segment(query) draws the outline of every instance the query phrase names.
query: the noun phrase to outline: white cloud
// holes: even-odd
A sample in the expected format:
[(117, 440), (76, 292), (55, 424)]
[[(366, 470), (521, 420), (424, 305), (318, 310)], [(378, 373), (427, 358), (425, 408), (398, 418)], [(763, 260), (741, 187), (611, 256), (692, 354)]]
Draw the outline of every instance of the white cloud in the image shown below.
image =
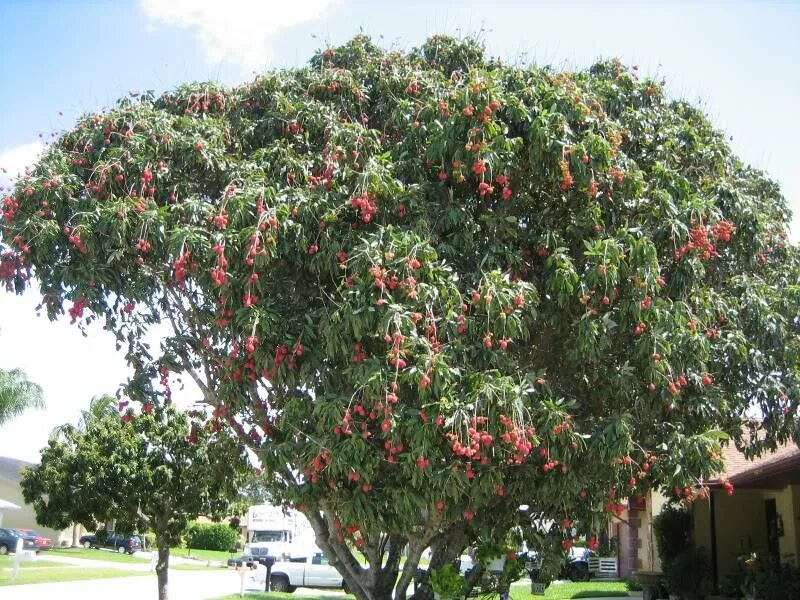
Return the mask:
[(17, 175), (23, 173), (26, 166), (32, 165), (44, 149), (45, 145), (41, 141), (36, 141), (31, 143), (25, 144), (0, 151), (0, 186), (4, 187), (9, 185), (15, 180)]
[(233, 61), (248, 69), (262, 67), (268, 62), (271, 53), (270, 39), (277, 31), (319, 18), (337, 0), (297, 0), (286, 2), (275, 0), (140, 0), (142, 9), (150, 21), (192, 30), (198, 42), (203, 48), (210, 63), (217, 64), (226, 60)]

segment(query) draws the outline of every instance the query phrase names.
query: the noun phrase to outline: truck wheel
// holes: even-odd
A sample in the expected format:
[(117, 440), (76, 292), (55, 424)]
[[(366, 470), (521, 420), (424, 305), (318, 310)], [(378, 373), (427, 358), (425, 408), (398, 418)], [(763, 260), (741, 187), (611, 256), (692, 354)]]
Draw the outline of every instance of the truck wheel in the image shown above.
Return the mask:
[(117, 552), (120, 554), (125, 554), (126, 550), (125, 547), (121, 546), (120, 545), (117, 549)]
[(4, 544), (0, 544), (0, 555), (7, 555), (9, 551), (9, 550), (8, 546)]
[(271, 591), (277, 592), (288, 593), (292, 593), (295, 588), (290, 585), (290, 581), (286, 576), (282, 575), (273, 575), (270, 580), (270, 587)]
[(91, 547), (91, 543), (90, 541), (86, 541), (83, 543), (83, 547), (86, 549), (90, 549)]

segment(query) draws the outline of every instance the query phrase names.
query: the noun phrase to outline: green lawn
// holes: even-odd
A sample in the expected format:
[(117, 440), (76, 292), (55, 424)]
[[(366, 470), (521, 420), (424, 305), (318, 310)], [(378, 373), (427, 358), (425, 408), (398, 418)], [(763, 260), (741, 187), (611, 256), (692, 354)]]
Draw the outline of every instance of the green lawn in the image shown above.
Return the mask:
[(530, 586), (511, 586), (511, 600), (535, 600), (543, 598), (547, 600), (564, 600), (582, 598), (613, 597), (628, 597), (626, 582), (622, 582), (553, 583), (547, 588), (544, 596), (533, 596), (530, 592)]
[(113, 562), (140, 564), (149, 561), (150, 558), (138, 557), (105, 550), (77, 548), (60, 548), (49, 551), (54, 556), (62, 556), (81, 559), (94, 560)]
[[(20, 561), (20, 568), (28, 568), (33, 567), (38, 568), (61, 567), (68, 566), (58, 562), (49, 561), (39, 558), (35, 561)], [(13, 564), (13, 557), (7, 556), (0, 556), (0, 569), (11, 568)]]
[[(245, 598), (252, 600), (291, 600), (294, 598), (302, 598), (305, 600), (351, 600), (356, 597), (349, 595), (332, 595), (319, 592), (312, 595), (303, 595), (296, 593), (256, 592), (257, 593), (246, 593)], [(216, 600), (232, 600), (240, 598), (239, 593), (215, 599)]]
[(234, 553), (213, 550), (189, 549), (181, 547), (170, 548), (170, 556), (197, 558), (198, 559), (205, 560), (220, 561), (224, 563), (230, 558), (240, 557), (242, 552)]
[(73, 567), (33, 569), (20, 570), (16, 579), (12, 583), (10, 570), (4, 569), (0, 574), (0, 587), (4, 586), (30, 584), (67, 581), (94, 579), (116, 578), (134, 576), (144, 576), (153, 577), (153, 574), (128, 571), (120, 569), (89, 569), (72, 566)]
[[(627, 597), (628, 593), (625, 582), (588, 582), (586, 583), (570, 583), (552, 584), (547, 588), (545, 596), (531, 596), (529, 585), (523, 586), (512, 586), (511, 591), (511, 600), (564, 600), (584, 598), (613, 597)], [(312, 596), (301, 596), (296, 593), (292, 594), (257, 592), (259, 593), (249, 593), (244, 596), (250, 600), (289, 600), (302, 597), (306, 600), (340, 600), (353, 598), (353, 596), (334, 596), (322, 592), (316, 593)], [(232, 600), (239, 598), (238, 594), (218, 598), (217, 600)]]

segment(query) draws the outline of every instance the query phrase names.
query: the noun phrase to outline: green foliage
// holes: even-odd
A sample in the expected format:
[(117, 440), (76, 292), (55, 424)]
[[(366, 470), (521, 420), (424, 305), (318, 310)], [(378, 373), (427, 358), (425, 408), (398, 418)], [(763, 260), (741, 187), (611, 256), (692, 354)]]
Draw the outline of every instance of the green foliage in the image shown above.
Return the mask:
[(446, 599), (452, 599), (462, 597), (466, 586), (466, 582), (454, 565), (448, 564), (438, 569), (432, 569), (430, 572), (430, 583), (434, 592)]
[(789, 562), (781, 564), (776, 564), (771, 560), (766, 560), (754, 553), (739, 557), (736, 568), (730, 572), (720, 586), (720, 590), (724, 595), (734, 598), (740, 598), (745, 596), (753, 598), (795, 598), (800, 597), (800, 569)]
[(190, 523), (185, 531), (184, 538), (187, 548), (224, 551), (231, 551), (237, 543), (238, 537), (238, 531), (223, 523), (200, 523), (195, 521)]
[(710, 562), (707, 554), (704, 548), (689, 547), (671, 558), (669, 562), (665, 564), (664, 569), (670, 593), (677, 594), (683, 599), (692, 600), (704, 598), (710, 584), (707, 579)]
[(42, 451), (40, 464), (25, 470), (20, 484), (26, 502), (33, 505), (38, 524), (61, 530), (76, 522), (92, 529), (95, 523), (113, 520), (118, 533), (153, 530), (159, 554), (156, 570), (160, 586), (166, 586), (169, 547), (180, 543), (181, 534), (190, 520), (202, 515), (218, 518), (225, 516), (231, 503), (238, 495), (237, 484), (247, 468), (247, 459), (238, 441), (224, 432), (216, 433), (191, 421), (192, 417), (169, 405), (155, 407), (138, 415), (132, 411), (82, 420), (82, 428), (66, 425), (59, 428)]
[(12, 418), (21, 414), (26, 410), (32, 408), (44, 408), (43, 392), (39, 385), (28, 380), (24, 372), (18, 368), (8, 371), (0, 369), (0, 426)]
[(504, 557), (508, 554), (516, 551), (516, 548), (505, 543), (487, 542), (485, 543), (481, 543), (477, 548), (475, 556), (476, 561), (484, 565), (496, 559)]
[(152, 528), (161, 543), (177, 544), (189, 520), (198, 515), (225, 516), (230, 500), (237, 494), (236, 481), (246, 470), (246, 463), (238, 444), (228, 436), (214, 434), (204, 429), (194, 428), (199, 444), (189, 441), (191, 426), (188, 416), (170, 407), (159, 407), (149, 414), (112, 415), (89, 421), (83, 431), (69, 426), (62, 428), (60, 436), (53, 436), (42, 451), (40, 464), (25, 471), (20, 485), (27, 503), (33, 504), (40, 525), (62, 530), (75, 521), (88, 527), (96, 522), (115, 521), (115, 530), (130, 532)]
[[(720, 442), (729, 438), (755, 455), (797, 434), (800, 268), (797, 249), (785, 240), (789, 211), (776, 183), (742, 163), (697, 107), (667, 99), (664, 88), (612, 59), (580, 72), (503, 65), (485, 59), (480, 43), (437, 36), (410, 53), (384, 51), (363, 35), (345, 44), (315, 54), (308, 67), (266, 73), (239, 87), (194, 82), (163, 94), (122, 99), (112, 110), (84, 116), (51, 147), (2, 204), (0, 280), (19, 293), (36, 280), (50, 319), (67, 312), (81, 329), (98, 320), (116, 335), (133, 369), (125, 392), (142, 404), (166, 396), (169, 373), (193, 377), (213, 411), (209, 427), (230, 427), (260, 455), (273, 499), (302, 509), (316, 527), (318, 542), (343, 570), (353, 560), (347, 544), (360, 546), (379, 570), (383, 535), (441, 547), (443, 565), (475, 539), (500, 539), (516, 524), (556, 540), (534, 546), (558, 550), (575, 528), (596, 534), (623, 499), (657, 489), (687, 493), (722, 469)], [(743, 437), (741, 418), (755, 406), (764, 417)], [(171, 325), (159, 348), (149, 347), (147, 335)], [(570, 526), (539, 533), (535, 524), (566, 519)], [(363, 578), (385, 591), (387, 582)], [(437, 545), (447, 535), (459, 543)]]
[(666, 505), (661, 512), (654, 518), (653, 523), (658, 554), (665, 569), (676, 558), (691, 548), (691, 513), (684, 508), (671, 505)]
[(629, 577), (625, 579), (625, 584), (627, 591), (631, 592), (635, 592), (642, 591), (642, 584), (637, 581), (634, 577)]

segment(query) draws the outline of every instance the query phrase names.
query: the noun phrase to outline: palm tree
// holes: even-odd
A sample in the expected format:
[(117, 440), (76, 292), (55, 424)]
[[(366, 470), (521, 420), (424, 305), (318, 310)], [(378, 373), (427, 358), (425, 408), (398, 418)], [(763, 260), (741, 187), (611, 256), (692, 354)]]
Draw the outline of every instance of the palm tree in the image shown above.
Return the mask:
[(22, 370), (18, 369), (8, 371), (0, 369), (0, 425), (21, 414), (29, 408), (44, 408), (44, 401), (42, 388), (37, 384), (30, 381)]
[(103, 420), (104, 418), (118, 413), (117, 400), (114, 396), (105, 394), (93, 397), (90, 401), (88, 410), (82, 410), (78, 425), (79, 431), (86, 431), (91, 423)]

